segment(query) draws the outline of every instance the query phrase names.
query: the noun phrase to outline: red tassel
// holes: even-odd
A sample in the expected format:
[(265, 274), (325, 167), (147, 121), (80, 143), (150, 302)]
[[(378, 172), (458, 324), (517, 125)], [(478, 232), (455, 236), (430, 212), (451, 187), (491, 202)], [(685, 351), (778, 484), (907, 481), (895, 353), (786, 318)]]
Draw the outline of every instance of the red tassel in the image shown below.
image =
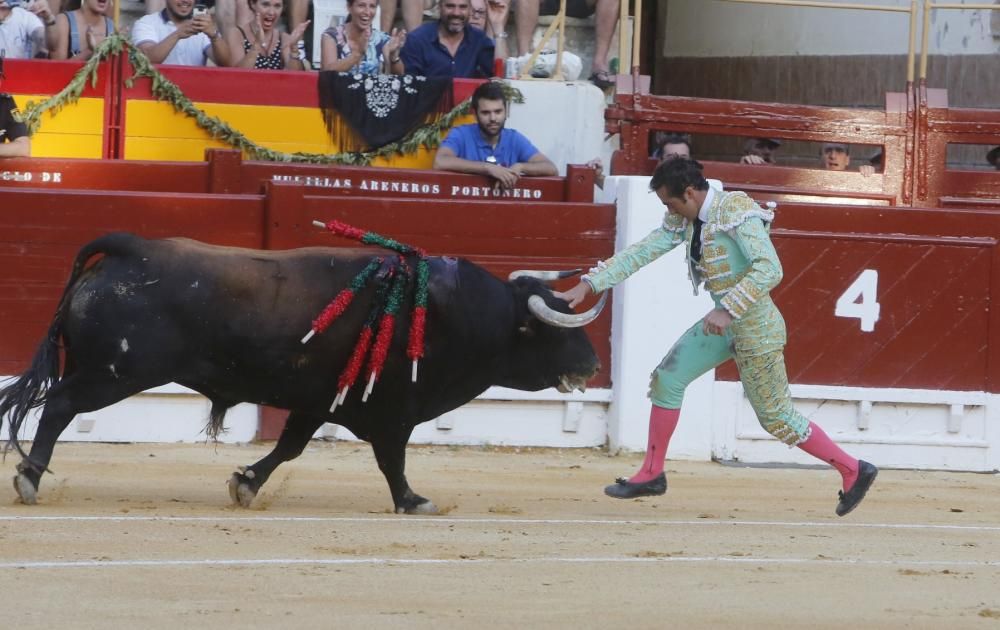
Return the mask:
[(360, 335), (348, 364), (342, 372), (338, 381), (338, 390), (352, 386), (361, 370), (361, 366), (367, 353), (373, 337), (373, 332), (371, 328), (365, 326)]
[(330, 326), (333, 321), (343, 313), (350, 304), (354, 297), (354, 293), (348, 289), (344, 289), (334, 298), (322, 312), (312, 323), (312, 330), (318, 333), (322, 333)]
[(361, 240), (366, 233), (366, 232), (342, 222), (334, 220), (332, 220), (326, 223), (326, 229), (336, 234), (355, 240)]
[(426, 307), (418, 306), (412, 310), (411, 326), (409, 334), (407, 354), (410, 359), (415, 361), (423, 357), (424, 353), (424, 340), (426, 317)]
[(393, 333), (395, 321), (395, 317), (390, 314), (384, 314), (381, 319), (377, 336), (372, 350), (367, 373), (369, 377), (374, 373), (381, 373), (383, 367), (386, 360)]

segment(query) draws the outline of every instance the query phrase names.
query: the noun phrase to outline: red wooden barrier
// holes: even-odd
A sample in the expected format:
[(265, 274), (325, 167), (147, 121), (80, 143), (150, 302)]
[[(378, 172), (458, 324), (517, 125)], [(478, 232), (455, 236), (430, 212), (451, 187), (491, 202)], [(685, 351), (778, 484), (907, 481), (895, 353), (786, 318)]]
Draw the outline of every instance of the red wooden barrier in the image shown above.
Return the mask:
[(909, 204), (908, 182), (906, 178), (913, 132), (911, 100), (906, 94), (889, 93), (885, 110), (870, 110), (629, 94), (617, 94), (614, 105), (606, 111), (606, 132), (621, 134), (622, 148), (614, 154), (611, 166), (612, 174), (649, 174), (656, 165), (650, 158), (649, 138), (654, 131), (745, 137), (771, 137), (792, 140), (877, 145), (884, 147), (884, 168), (882, 172), (865, 179), (858, 173), (824, 171), (819, 169), (768, 167), (714, 163), (707, 169), (709, 175), (741, 188), (744, 182), (797, 190), (801, 194), (816, 196), (841, 195), (848, 191), (857, 199), (869, 198), (880, 204), (889, 199)]
[(206, 162), (114, 161), (33, 158), (5, 160), (0, 166), (0, 180), (8, 187), (193, 193), (260, 194), (265, 183), (270, 181), (299, 183), (309, 188), (311, 194), (338, 196), (381, 196), (450, 199), (489, 199), (497, 201), (557, 202), (561, 201), (588, 202), (593, 200), (594, 170), (571, 164), (566, 177), (522, 177), (513, 191), (494, 191), (494, 182), (486, 177), (425, 170), (326, 165), (315, 165), (244, 161), (237, 150), (206, 150)]
[(953, 206), (1000, 207), (1000, 173), (995, 171), (946, 168), (948, 144), (1000, 145), (1000, 110), (949, 108), (946, 90), (922, 89), (919, 93), (917, 171), (915, 203), (922, 206)]
[[(780, 207), (772, 235), (786, 274), (782, 283), (772, 294), (787, 321), (789, 336), (786, 358), (790, 382), (867, 387), (893, 387), (1000, 392), (1000, 363), (991, 359), (1000, 346), (1000, 308), (992, 307), (1000, 293), (1000, 213), (969, 210), (882, 208), (812, 204), (787, 204)], [(866, 269), (877, 273), (876, 298), (881, 310), (871, 332), (863, 332), (859, 318), (835, 316), (836, 303)], [(724, 380), (736, 380), (735, 370), (728, 365), (718, 373)]]

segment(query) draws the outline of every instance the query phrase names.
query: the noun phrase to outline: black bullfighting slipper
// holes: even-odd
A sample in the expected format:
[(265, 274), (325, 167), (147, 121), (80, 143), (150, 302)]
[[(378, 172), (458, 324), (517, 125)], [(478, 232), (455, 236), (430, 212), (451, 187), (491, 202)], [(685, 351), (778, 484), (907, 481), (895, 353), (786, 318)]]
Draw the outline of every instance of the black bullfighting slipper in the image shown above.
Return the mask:
[(853, 510), (864, 498), (867, 492), (874, 481), (878, 473), (877, 466), (859, 459), (859, 474), (854, 484), (846, 493), (842, 491), (839, 492), (839, 502), (836, 508), (836, 514), (839, 516), (844, 516)]
[(633, 483), (622, 477), (617, 479), (616, 483), (605, 487), (604, 491), (606, 495), (615, 498), (624, 499), (628, 499), (647, 496), (657, 496), (665, 494), (667, 487), (667, 483), (665, 473), (661, 473), (659, 476), (649, 481)]

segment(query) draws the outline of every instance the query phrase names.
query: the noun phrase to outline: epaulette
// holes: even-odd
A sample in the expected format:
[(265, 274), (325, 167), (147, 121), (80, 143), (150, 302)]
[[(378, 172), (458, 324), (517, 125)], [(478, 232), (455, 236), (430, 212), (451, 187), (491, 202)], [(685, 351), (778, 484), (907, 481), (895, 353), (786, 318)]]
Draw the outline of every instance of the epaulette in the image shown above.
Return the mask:
[(740, 191), (721, 193), (725, 196), (720, 200), (717, 215), (713, 224), (714, 231), (731, 231), (751, 218), (758, 218), (767, 223), (774, 221), (774, 213), (772, 207), (762, 207), (745, 193)]

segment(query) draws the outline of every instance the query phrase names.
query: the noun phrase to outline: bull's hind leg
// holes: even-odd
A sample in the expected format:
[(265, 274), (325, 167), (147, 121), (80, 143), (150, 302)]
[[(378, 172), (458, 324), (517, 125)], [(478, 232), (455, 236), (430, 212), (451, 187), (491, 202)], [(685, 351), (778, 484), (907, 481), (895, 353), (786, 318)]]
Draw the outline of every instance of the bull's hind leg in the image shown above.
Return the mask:
[(53, 385), (47, 394), (45, 405), (28, 456), (17, 465), (17, 474), (14, 478), (14, 487), (22, 503), (32, 505), (37, 502), (37, 494), (42, 474), (47, 468), (52, 456), (56, 441), (77, 414), (103, 408), (144, 390), (154, 385), (142, 387), (121, 382), (111, 376), (78, 372), (67, 376)]
[(232, 502), (246, 508), (250, 506), (257, 493), (274, 471), (281, 463), (292, 460), (300, 455), (316, 431), (326, 420), (325, 416), (292, 411), (289, 415), (283, 430), (274, 449), (262, 459), (250, 466), (242, 466), (231, 477), (228, 483)]
[(408, 484), (404, 473), (405, 465), (405, 453), (410, 434), (410, 429), (399, 433), (381, 434), (377, 436), (372, 436), (371, 442), (378, 465), (389, 485), (395, 508), (396, 513), (417, 514), (434, 514), (438, 512), (437, 507), (427, 499), (414, 493)]

